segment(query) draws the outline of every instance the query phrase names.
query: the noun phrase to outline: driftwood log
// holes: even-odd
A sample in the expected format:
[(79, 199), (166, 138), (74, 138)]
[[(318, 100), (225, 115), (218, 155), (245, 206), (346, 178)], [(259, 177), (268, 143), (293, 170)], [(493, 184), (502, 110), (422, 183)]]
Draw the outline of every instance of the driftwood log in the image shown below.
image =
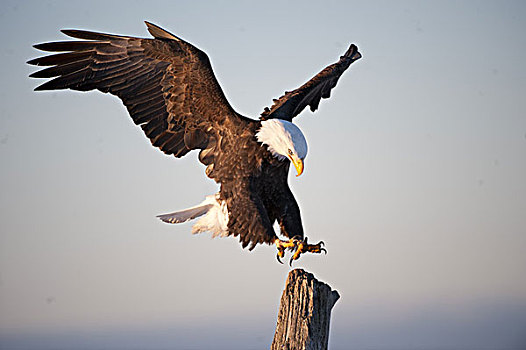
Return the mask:
[(271, 350), (323, 350), (328, 348), (329, 331), (331, 311), (334, 305), (340, 296), (337, 291), (333, 291), (330, 286), (317, 280), (314, 275), (301, 269), (294, 269), (289, 273), (281, 299), (276, 328)]

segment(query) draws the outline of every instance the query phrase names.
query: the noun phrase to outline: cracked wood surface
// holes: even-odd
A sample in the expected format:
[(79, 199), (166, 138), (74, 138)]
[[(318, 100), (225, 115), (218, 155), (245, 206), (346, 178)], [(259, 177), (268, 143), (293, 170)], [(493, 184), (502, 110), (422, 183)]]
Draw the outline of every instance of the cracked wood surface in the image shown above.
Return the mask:
[(289, 273), (281, 299), (274, 339), (271, 346), (271, 350), (320, 350), (328, 348), (328, 344), (331, 310), (340, 296), (337, 291), (333, 291), (330, 286), (317, 280), (314, 275), (301, 269), (294, 269)]

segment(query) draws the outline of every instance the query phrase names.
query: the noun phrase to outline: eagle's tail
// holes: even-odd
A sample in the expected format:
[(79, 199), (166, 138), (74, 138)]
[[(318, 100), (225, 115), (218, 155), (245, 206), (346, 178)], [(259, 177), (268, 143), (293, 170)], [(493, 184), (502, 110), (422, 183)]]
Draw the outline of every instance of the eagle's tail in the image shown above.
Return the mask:
[(200, 205), (179, 211), (171, 213), (159, 215), (157, 217), (164, 222), (174, 224), (178, 223), (182, 223), (194, 219), (207, 213), (209, 209), (214, 205), (212, 204), (204, 204), (200, 204)]
[(215, 195), (207, 196), (203, 202), (196, 206), (183, 210), (171, 213), (156, 216), (166, 223), (183, 223), (201, 216), (206, 215), (193, 225), (192, 233), (211, 232), (215, 238), (215, 236), (224, 236), (228, 235), (228, 230), (227, 226), (228, 222), (228, 210), (224, 201), (220, 201), (218, 193)]

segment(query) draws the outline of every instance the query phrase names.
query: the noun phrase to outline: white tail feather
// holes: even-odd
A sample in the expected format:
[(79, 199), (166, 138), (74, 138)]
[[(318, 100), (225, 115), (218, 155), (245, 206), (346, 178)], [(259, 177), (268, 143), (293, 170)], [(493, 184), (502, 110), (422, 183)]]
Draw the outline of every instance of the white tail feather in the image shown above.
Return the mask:
[(167, 214), (158, 215), (157, 217), (163, 221), (167, 223), (171, 223), (173, 224), (178, 223), (182, 223), (194, 219), (207, 213), (209, 209), (214, 205), (210, 204), (205, 204), (207, 205), (198, 206), (179, 211)]
[(219, 201), (219, 194), (215, 195), (207, 196), (203, 202), (196, 206), (183, 210), (167, 214), (158, 215), (157, 217), (163, 221), (169, 223), (182, 223), (196, 218), (205, 215), (205, 216), (198, 220), (192, 229), (192, 233), (210, 232), (214, 237), (219, 236), (223, 237), (228, 235), (228, 210), (225, 201)]

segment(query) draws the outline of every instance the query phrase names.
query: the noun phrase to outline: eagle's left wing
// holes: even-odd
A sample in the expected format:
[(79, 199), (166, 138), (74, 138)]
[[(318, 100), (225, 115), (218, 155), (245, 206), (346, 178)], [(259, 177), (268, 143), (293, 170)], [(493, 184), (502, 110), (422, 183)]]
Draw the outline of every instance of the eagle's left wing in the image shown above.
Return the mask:
[(278, 99), (275, 99), (273, 104), (270, 109), (267, 106), (259, 119), (266, 120), (273, 118), (277, 118), (292, 121), (292, 118), (296, 116), (308, 105), (313, 113), (318, 107), (321, 98), (330, 98), (331, 89), (335, 87), (338, 80), (345, 70), (355, 61), (362, 57), (356, 45), (352, 44), (343, 56), (341, 56), (339, 61), (327, 67), (302, 86), (292, 91), (288, 91)]

